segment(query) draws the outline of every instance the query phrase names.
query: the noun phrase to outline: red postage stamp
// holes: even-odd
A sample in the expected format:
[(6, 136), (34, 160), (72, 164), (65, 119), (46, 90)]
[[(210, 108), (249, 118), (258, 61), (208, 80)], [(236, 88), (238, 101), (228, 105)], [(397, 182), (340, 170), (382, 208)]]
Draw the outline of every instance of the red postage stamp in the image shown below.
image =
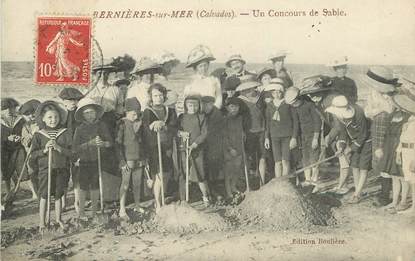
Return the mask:
[(91, 34), (92, 20), (88, 17), (37, 17), (37, 45), (35, 67), (35, 81), (39, 84), (70, 84), (89, 85), (91, 76)]

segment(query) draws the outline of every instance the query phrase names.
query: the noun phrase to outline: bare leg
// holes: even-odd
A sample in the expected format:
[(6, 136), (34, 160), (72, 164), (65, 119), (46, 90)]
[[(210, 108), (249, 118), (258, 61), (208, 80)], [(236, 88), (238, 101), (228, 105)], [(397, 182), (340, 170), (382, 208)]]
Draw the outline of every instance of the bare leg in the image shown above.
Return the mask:
[(283, 166), (281, 161), (277, 162), (276, 161), (274, 165), (275, 171), (274, 169), (275, 173), (275, 177), (277, 178), (282, 176), (283, 172)]
[(39, 224), (40, 232), (43, 232), (43, 230), (45, 227), (46, 208), (46, 206), (47, 200), (43, 198), (40, 199), (39, 210)]
[(259, 164), (258, 168), (261, 180), (261, 184), (265, 184), (266, 167), (266, 162), (264, 158), (262, 158), (259, 160)]
[(345, 185), (348, 175), (349, 171), (349, 168), (340, 168), (339, 183), (337, 188), (340, 189)]
[(123, 171), (122, 176), (122, 180), (120, 188), (120, 209), (119, 213), (120, 217), (123, 217), (127, 215), (126, 212), (125, 206), (126, 198), (127, 191), (129, 187), (130, 178), (131, 176), (131, 172), (129, 171), (130, 172)]
[(228, 170), (225, 174), (225, 191), (228, 198), (231, 198), (232, 196), (232, 188), (231, 184), (233, 183), (232, 173), (229, 171)]
[(159, 178), (158, 175), (156, 175), (154, 184), (153, 188), (155, 203), (156, 212), (158, 212), (160, 210), (161, 206), (161, 183)]
[(401, 202), (398, 204), (402, 205), (406, 205), (407, 204), (407, 200), (410, 188), (410, 186), (409, 182), (408, 182), (404, 180), (402, 180), (402, 187)]
[(136, 209), (137, 210), (141, 209), (140, 203), (141, 197), (141, 188), (143, 176), (144, 169), (143, 167), (139, 167), (135, 169), (134, 169), (132, 173), (133, 189), (134, 198)]
[(5, 190), (6, 194), (10, 193), (11, 189), (11, 180), (6, 180), (5, 183)]
[(312, 169), (312, 180), (313, 182), (317, 182), (318, 181), (319, 173), (319, 168), (318, 166), (313, 168)]
[(360, 178), (360, 170), (357, 168), (352, 168), (353, 177), (355, 190), (355, 195), (357, 195), (358, 186)]
[(98, 204), (99, 206), (98, 201), (99, 199), (102, 200), (104, 199), (100, 199), (100, 193), (98, 189), (94, 189), (96, 190), (91, 190), (90, 192), (92, 204), (92, 215), (94, 216), (98, 210), (99, 209)]
[(365, 185), (368, 172), (367, 170), (360, 170), (359, 180), (358, 183), (357, 188), (355, 192), (355, 195), (359, 197), (360, 197), (364, 186)]
[(311, 169), (307, 169), (305, 170), (304, 171), (305, 179), (306, 181), (310, 181), (311, 179), (311, 174), (312, 170)]
[(79, 192), (79, 217), (83, 218), (84, 216), (85, 218), (85, 209), (86, 193), (88, 193), (84, 190), (80, 189)]
[(61, 200), (62, 198), (55, 200), (55, 218), (62, 230), (63, 228), (64, 230), (64, 225), (61, 218), (62, 208), (62, 200)]
[(287, 176), (289, 174), (290, 170), (290, 161), (288, 160), (282, 160), (282, 174), (283, 176)]
[(66, 197), (67, 191), (65, 190), (64, 194), (61, 198), (60, 201), (61, 199), (61, 205), (62, 211), (65, 211), (66, 205)]
[(80, 191), (79, 184), (74, 184), (74, 205), (76, 213), (79, 215), (80, 211)]
[(32, 199), (36, 199), (38, 198), (37, 195), (35, 188), (35, 186), (32, 180), (29, 181), (29, 186), (32, 193)]
[(199, 187), (202, 193), (203, 197), (208, 198), (209, 196), (209, 192), (208, 194), (209, 189), (206, 181), (202, 182), (197, 183), (199, 184)]

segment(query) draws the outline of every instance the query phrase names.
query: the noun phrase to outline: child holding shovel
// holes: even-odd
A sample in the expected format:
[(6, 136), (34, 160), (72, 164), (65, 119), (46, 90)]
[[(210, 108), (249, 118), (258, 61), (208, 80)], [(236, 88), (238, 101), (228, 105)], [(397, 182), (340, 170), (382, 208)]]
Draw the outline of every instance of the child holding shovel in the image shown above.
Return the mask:
[(66, 110), (62, 108), (59, 104), (53, 101), (46, 101), (39, 106), (36, 111), (36, 118), (39, 124), (40, 130), (34, 134), (32, 142), (32, 151), (30, 159), (39, 170), (39, 195), (40, 199), (39, 212), (40, 219), (39, 230), (43, 233), (45, 226), (46, 205), (48, 216), (48, 224), (50, 221), (50, 201), (47, 202), (53, 195), (55, 200), (55, 206), (56, 220), (63, 231), (65, 227), (61, 219), (61, 198), (67, 186), (68, 172), (67, 168), (71, 155), (72, 135), (66, 129), (61, 127), (66, 118), (67, 114)]
[(143, 143), (143, 130), (141, 118), (141, 107), (139, 102), (136, 97), (134, 97), (125, 99), (125, 108), (126, 116), (118, 122), (117, 131), (117, 135), (115, 141), (115, 146), (119, 159), (122, 172), (122, 181), (120, 189), (120, 208), (119, 217), (125, 219), (129, 219), (127, 215), (125, 207), (127, 191), (128, 190), (131, 177), (133, 182), (133, 190), (135, 205), (135, 211), (142, 212), (144, 211), (140, 205), (141, 184), (145, 166)]
[[(204, 143), (207, 137), (207, 129), (206, 116), (201, 111), (201, 97), (196, 95), (192, 96), (185, 97), (184, 106), (185, 111), (179, 118), (179, 135), (185, 142), (184, 150), (181, 151), (181, 158), (182, 166), (186, 166), (189, 168), (188, 181), (197, 182), (202, 193), (202, 196), (205, 206), (209, 206), (210, 202), (209, 195), (209, 190), (204, 165)], [(189, 190), (189, 185), (186, 178), (182, 178), (188, 176), (181, 174), (179, 183), (181, 200), (185, 200), (184, 193)], [(188, 151), (188, 155), (186, 155), (186, 150)]]
[[(153, 189), (155, 200), (156, 212), (160, 209), (164, 195), (162, 196), (163, 191), (165, 191), (170, 172), (173, 168), (173, 162), (172, 158), (173, 148), (173, 140), (177, 132), (177, 116), (175, 110), (164, 105), (167, 97), (167, 90), (163, 85), (156, 83), (151, 85), (149, 89), (150, 101), (150, 106), (145, 109), (143, 113), (144, 141), (149, 165), (150, 173), (154, 182)], [(159, 173), (161, 168), (164, 173)]]
[[(75, 113), (75, 119), (82, 124), (76, 128), (73, 140), (73, 149), (76, 156), (76, 162), (79, 158), (79, 165), (80, 171), (79, 176), (80, 190), (79, 215), (80, 219), (85, 220), (87, 219), (85, 215), (85, 200), (87, 191), (89, 190), (91, 195), (93, 216), (95, 216), (96, 212), (98, 209), (98, 200), (100, 195), (99, 172), (99, 168), (101, 164), (99, 161), (98, 154), (105, 151), (105, 148), (109, 148), (113, 146), (113, 141), (109, 130), (105, 123), (101, 119), (104, 112), (103, 107), (88, 98), (84, 98), (79, 102), (78, 107)], [(103, 202), (103, 198), (99, 199)]]

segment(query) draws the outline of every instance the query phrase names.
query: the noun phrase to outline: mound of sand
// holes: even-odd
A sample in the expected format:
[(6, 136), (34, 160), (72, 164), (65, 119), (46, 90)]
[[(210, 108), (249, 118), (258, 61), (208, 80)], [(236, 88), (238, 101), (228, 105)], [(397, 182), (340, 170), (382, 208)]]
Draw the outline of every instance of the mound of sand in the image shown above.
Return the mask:
[(289, 181), (279, 180), (273, 180), (259, 190), (246, 194), (245, 200), (237, 207), (231, 211), (231, 215), (239, 219), (241, 225), (255, 225), (272, 228), (274, 230), (307, 230), (311, 228), (315, 225), (328, 225), (331, 218), (331, 214), (329, 209), (316, 208), (315, 204), (310, 200), (301, 194)]
[(172, 204), (162, 207), (155, 217), (155, 222), (161, 230), (164, 230), (175, 233), (197, 233), (203, 231), (222, 231), (228, 227), (227, 223), (224, 220), (219, 214), (215, 213), (207, 213), (199, 211), (193, 208), (185, 203), (182, 202), (177, 204)]

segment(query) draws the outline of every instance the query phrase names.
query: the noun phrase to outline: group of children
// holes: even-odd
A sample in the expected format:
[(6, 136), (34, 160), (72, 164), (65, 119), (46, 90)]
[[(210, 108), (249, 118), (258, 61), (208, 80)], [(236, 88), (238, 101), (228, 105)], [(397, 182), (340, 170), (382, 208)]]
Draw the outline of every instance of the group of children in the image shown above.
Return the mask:
[[(238, 77), (233, 75), (225, 80), (223, 106), (217, 106), (217, 100), (214, 96), (187, 95), (184, 100), (184, 112), (178, 115), (175, 109), (165, 105), (168, 90), (161, 83), (152, 83), (148, 89), (149, 102), (144, 110), (136, 97), (127, 97), (124, 101), (124, 115), (118, 120), (114, 136), (102, 119), (105, 110), (101, 105), (86, 97), (76, 88), (64, 88), (59, 95), (63, 102), (30, 100), (21, 106), (12, 98), (1, 98), (2, 176), (6, 183), (6, 192), (10, 192), (10, 183), (15, 174), (28, 170), (34, 198), (39, 197), (40, 230), (45, 227), (46, 204), (48, 196), (48, 175), (51, 175), (51, 194), (55, 200), (56, 221), (64, 228), (61, 216), (70, 177), (74, 186), (75, 208), (81, 219), (85, 219), (85, 201), (89, 190), (93, 214), (98, 210), (99, 194), (99, 178), (101, 166), (117, 164), (122, 180), (120, 188), (120, 217), (128, 219), (126, 208), (126, 197), (131, 178), (136, 211), (144, 211), (140, 204), (143, 184), (147, 184), (154, 194), (156, 211), (163, 205), (163, 195), (170, 191), (176, 191), (180, 200), (189, 200), (190, 182), (198, 184), (204, 203), (208, 206), (214, 198), (230, 200), (241, 194), (239, 181), (252, 169), (258, 170), (262, 184), (266, 183), (265, 168), (274, 169), (275, 177), (285, 176), (298, 167), (296, 152), (301, 155), (302, 167), (311, 167), (304, 169), (304, 185), (317, 185), (319, 172), (318, 161), (325, 159), (325, 146), (335, 142), (334, 151), (339, 154), (340, 168), (339, 184), (333, 191), (338, 192), (345, 188), (349, 165), (352, 169), (355, 191), (349, 202), (356, 203), (361, 200), (364, 186), (372, 161), (372, 142), (371, 121), (362, 108), (355, 103), (354, 92), (351, 98), (333, 89), (323, 87), (321, 77), (310, 85), (305, 84), (302, 88), (290, 87), (279, 77), (270, 77), (264, 81), (254, 75), (249, 74)], [(409, 206), (406, 200), (410, 185), (414, 194), (414, 146), (413, 135), (415, 114), (413, 94), (408, 93), (390, 94), (396, 108), (391, 119), (393, 127), (388, 131), (388, 155), (382, 157), (385, 164), (383, 171), (393, 176), (393, 201), (389, 207), (405, 209)], [(224, 193), (219, 193), (217, 184), (224, 179)], [(399, 192), (402, 187), (402, 196), (399, 202)]]

